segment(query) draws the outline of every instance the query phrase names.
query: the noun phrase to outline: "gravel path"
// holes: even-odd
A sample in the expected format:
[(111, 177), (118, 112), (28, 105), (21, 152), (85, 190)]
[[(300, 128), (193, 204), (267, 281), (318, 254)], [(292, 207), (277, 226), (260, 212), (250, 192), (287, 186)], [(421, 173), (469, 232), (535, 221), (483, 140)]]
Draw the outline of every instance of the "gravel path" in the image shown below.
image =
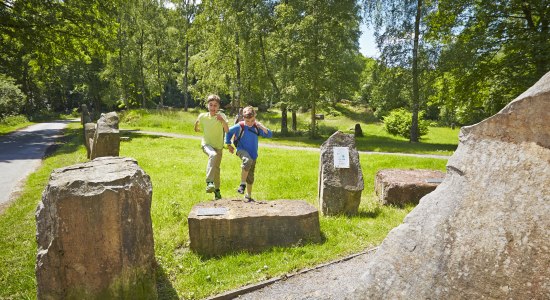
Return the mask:
[(350, 294), (357, 285), (357, 279), (361, 277), (365, 270), (367, 264), (374, 254), (376, 249), (374, 248), (358, 254), (352, 255), (340, 260), (332, 262), (285, 277), (276, 278), (271, 280), (232, 291), (209, 298), (211, 300), (233, 299), (235, 298), (245, 300), (293, 300), (297, 299), (304, 300), (324, 300), (343, 299)]

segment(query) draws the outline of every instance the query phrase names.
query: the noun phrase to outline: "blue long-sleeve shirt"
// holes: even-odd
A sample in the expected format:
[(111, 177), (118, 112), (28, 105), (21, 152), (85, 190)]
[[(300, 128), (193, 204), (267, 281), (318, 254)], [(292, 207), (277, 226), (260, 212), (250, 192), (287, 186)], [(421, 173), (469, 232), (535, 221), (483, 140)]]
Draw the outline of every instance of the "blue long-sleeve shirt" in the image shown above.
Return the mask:
[[(243, 133), (237, 145), (237, 151), (242, 150), (246, 150), (252, 159), (257, 159), (258, 155), (258, 135), (266, 138), (272, 138), (272, 131), (268, 129), (266, 134), (260, 129), (254, 126), (249, 127), (244, 123), (243, 129)], [(229, 128), (229, 132), (225, 136), (225, 144), (231, 144), (231, 138), (238, 139), (241, 129), (240, 123), (238, 123)]]

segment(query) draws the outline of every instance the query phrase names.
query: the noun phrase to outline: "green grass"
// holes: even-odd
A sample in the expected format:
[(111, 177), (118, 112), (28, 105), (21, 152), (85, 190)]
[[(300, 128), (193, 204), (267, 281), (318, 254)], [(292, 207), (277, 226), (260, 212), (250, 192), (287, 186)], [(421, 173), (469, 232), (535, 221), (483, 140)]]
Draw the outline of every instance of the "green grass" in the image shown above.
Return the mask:
[(25, 116), (17, 115), (19, 116), (10, 116), (0, 120), (0, 135), (3, 135), (11, 132), (28, 126), (34, 124), (34, 123), (29, 121)]
[[(152, 215), (156, 258), (158, 262), (158, 290), (160, 299), (197, 299), (329, 261), (378, 245), (392, 228), (400, 224), (412, 207), (402, 208), (383, 206), (377, 202), (373, 189), (375, 172), (382, 168), (420, 168), (444, 170), (445, 160), (386, 155), (364, 154), (360, 156), (364, 177), (365, 186), (358, 216), (320, 217), (321, 229), (325, 242), (290, 248), (275, 248), (258, 254), (236, 253), (216, 258), (204, 259), (189, 250), (187, 216), (192, 207), (197, 203), (211, 200), (212, 195), (204, 192), (204, 173), (206, 159), (197, 140), (168, 138), (134, 134), (131, 141), (121, 143), (121, 156), (134, 157), (151, 178), (153, 185)], [(85, 160), (85, 151), (81, 143), (79, 124), (71, 124), (68, 132), (71, 137), (54, 155), (46, 159), (40, 170), (30, 176), (22, 195), (0, 217), (0, 299), (33, 299), (36, 293), (34, 270), (36, 252), (34, 212), (51, 171), (55, 168), (71, 165)], [(304, 200), (317, 207), (317, 188), (319, 156), (318, 152), (260, 148), (253, 194), (255, 198), (263, 200), (290, 199)], [(237, 197), (235, 189), (240, 179), (239, 159), (225, 150), (222, 162), (222, 196), (227, 197)]]
[[(354, 109), (347, 105), (338, 104), (335, 109), (331, 109), (325, 113), (325, 119), (318, 121), (320, 137), (311, 140), (307, 135), (307, 130), (309, 122), (309, 113), (297, 113), (298, 127), (297, 132), (285, 137), (280, 135), (280, 112), (276, 110), (258, 113), (258, 119), (275, 132), (274, 138), (263, 142), (295, 146), (318, 147), (333, 133), (337, 130), (347, 133), (353, 133), (355, 124), (360, 123), (365, 137), (355, 138), (358, 150), (365, 151), (451, 155), (457, 147), (459, 129), (453, 129), (446, 127), (430, 127), (428, 135), (422, 138), (420, 143), (411, 143), (406, 139), (390, 135), (385, 132), (383, 124), (375, 120), (371, 113), (364, 109)], [(154, 111), (136, 110), (123, 113), (121, 117), (121, 128), (126, 129), (153, 131), (160, 131), (198, 136), (202, 134), (193, 132), (193, 124), (201, 110), (195, 109), (188, 112), (178, 111)], [(289, 113), (289, 130), (291, 120)], [(231, 122), (233, 116), (228, 116)]]

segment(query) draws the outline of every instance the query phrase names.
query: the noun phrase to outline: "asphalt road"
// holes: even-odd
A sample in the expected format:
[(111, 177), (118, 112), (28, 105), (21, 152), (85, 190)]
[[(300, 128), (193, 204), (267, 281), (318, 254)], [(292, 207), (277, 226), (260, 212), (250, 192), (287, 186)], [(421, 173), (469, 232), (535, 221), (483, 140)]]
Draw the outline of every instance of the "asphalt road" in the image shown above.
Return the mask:
[(45, 123), (36, 124), (0, 137), (0, 207), (6, 204), (15, 192), (20, 188), (20, 184), (28, 175), (36, 170), (40, 165), (46, 151), (49, 146), (53, 145), (58, 138), (62, 136), (64, 129), (70, 121), (61, 120)]

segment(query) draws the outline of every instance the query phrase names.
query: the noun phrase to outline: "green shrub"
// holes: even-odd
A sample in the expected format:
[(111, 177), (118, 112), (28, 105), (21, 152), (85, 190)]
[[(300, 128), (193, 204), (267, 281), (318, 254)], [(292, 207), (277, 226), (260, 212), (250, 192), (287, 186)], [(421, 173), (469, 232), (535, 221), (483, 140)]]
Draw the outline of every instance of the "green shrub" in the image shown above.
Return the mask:
[(19, 124), (23, 124), (29, 122), (29, 121), (26, 116), (22, 115), (15, 115), (13, 116), (9, 116), (2, 119), (0, 119), (0, 125), (13, 126), (15, 126)]
[[(410, 138), (410, 132), (412, 124), (412, 113), (403, 108), (399, 108), (391, 111), (384, 119), (384, 123), (386, 131), (390, 134), (396, 136), (400, 136), (406, 138)], [(429, 122), (423, 119), (424, 112), (419, 113), (418, 121), (419, 135), (420, 137), (426, 135), (428, 131)]]
[(0, 120), (7, 116), (19, 114), (25, 103), (26, 97), (16, 84), (14, 79), (10, 77), (0, 74)]

